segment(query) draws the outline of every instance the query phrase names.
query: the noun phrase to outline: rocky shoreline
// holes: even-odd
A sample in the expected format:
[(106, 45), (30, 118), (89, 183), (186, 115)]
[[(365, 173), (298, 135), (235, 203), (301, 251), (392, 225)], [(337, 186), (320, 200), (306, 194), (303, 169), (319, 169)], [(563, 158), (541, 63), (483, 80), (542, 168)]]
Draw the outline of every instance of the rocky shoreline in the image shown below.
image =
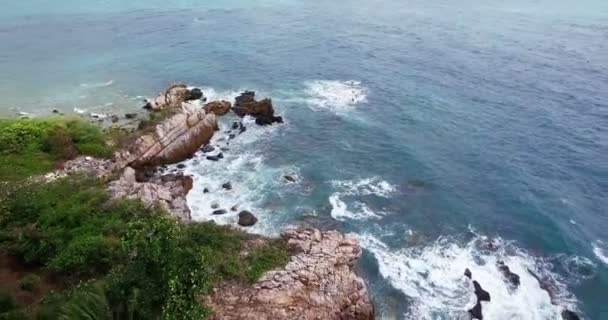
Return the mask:
[[(218, 128), (217, 118), (231, 111), (240, 117), (253, 116), (257, 125), (270, 125), (283, 122), (282, 117), (276, 116), (270, 99), (256, 100), (254, 92), (246, 91), (235, 99), (234, 105), (227, 101), (208, 101), (201, 90), (179, 84), (170, 86), (164, 93), (148, 101), (144, 107), (154, 113), (164, 113), (166, 117), (145, 130), (123, 149), (115, 153), (111, 160), (103, 160), (90, 157), (81, 157), (65, 162), (62, 169), (46, 176), (46, 180), (72, 174), (87, 174), (108, 180), (107, 189), (114, 199), (139, 199), (147, 206), (159, 206), (181, 221), (187, 223), (192, 220), (185, 197), (192, 188), (192, 178), (179, 173), (165, 173), (164, 167), (191, 158), (197, 152), (206, 152), (208, 161), (219, 161), (223, 158), (222, 151), (208, 144)], [(225, 283), (214, 289), (206, 301), (213, 311), (212, 319), (374, 319), (374, 309), (364, 280), (355, 273), (355, 265), (363, 251), (354, 237), (333, 231), (322, 232), (311, 228), (295, 228), (283, 232), (282, 237), (293, 253), (285, 268), (268, 272), (255, 284)], [(258, 221), (253, 213), (244, 210), (239, 213), (238, 224), (243, 227), (253, 226)], [(228, 140), (245, 132), (246, 128), (242, 122), (235, 122), (228, 134)], [(217, 215), (226, 213), (226, 209), (216, 208)], [(229, 181), (222, 188), (231, 188)], [(260, 237), (258, 241), (268, 241)]]

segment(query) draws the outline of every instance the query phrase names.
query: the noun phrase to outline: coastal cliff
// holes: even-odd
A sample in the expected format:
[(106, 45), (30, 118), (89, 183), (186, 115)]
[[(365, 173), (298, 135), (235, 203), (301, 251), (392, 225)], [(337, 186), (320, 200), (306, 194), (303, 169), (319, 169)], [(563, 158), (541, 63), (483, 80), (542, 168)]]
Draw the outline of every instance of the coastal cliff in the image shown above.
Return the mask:
[[(125, 201), (138, 201), (147, 210), (164, 212), (182, 222), (176, 231), (161, 217), (158, 223), (153, 218), (148, 228), (159, 239), (141, 238), (138, 245), (129, 250), (129, 245), (121, 244), (125, 255), (108, 259), (120, 259), (120, 272), (136, 266), (137, 257), (147, 246), (166, 245), (163, 239), (182, 239), (189, 244), (181, 249), (200, 251), (204, 259), (217, 259), (208, 253), (217, 250), (217, 244), (204, 242), (203, 247), (197, 247), (195, 233), (204, 238), (211, 236), (200, 232), (202, 228), (215, 235), (221, 235), (236, 245), (218, 253), (230, 259), (215, 267), (219, 271), (210, 273), (202, 266), (210, 262), (200, 261), (191, 263), (196, 278), (184, 282), (186, 286), (178, 291), (181, 301), (201, 301), (205, 308), (200, 310), (190, 305), (182, 311), (161, 295), (157, 303), (164, 303), (161, 318), (195, 319), (208, 317), (214, 319), (374, 319), (374, 312), (365, 281), (356, 274), (356, 264), (363, 251), (354, 237), (333, 231), (321, 231), (309, 228), (295, 228), (284, 231), (280, 239), (247, 236), (241, 231), (210, 226), (204, 227), (191, 219), (186, 197), (193, 184), (192, 178), (183, 174), (166, 173), (162, 166), (186, 160), (197, 152), (209, 151), (209, 140), (218, 129), (217, 118), (232, 110), (239, 116), (255, 116), (257, 125), (270, 125), (283, 119), (275, 115), (271, 100), (256, 101), (254, 92), (246, 92), (236, 99), (234, 106), (228, 101), (214, 101), (204, 104), (206, 99), (200, 90), (182, 85), (173, 85), (163, 94), (147, 102), (145, 107), (154, 115), (162, 115), (134, 132), (109, 158), (94, 157), (78, 151), (72, 159), (61, 162), (60, 169), (46, 175), (28, 179), (23, 190), (9, 191), (4, 195), (7, 205), (2, 223), (9, 236), (0, 254), (16, 261), (16, 265), (29, 262), (19, 247), (21, 224), (18, 212), (22, 205), (18, 193), (28, 193), (36, 197), (65, 195), (61, 207), (72, 208), (72, 196), (81, 197), (79, 191), (91, 188), (108, 195), (88, 204), (105, 212), (111, 212)], [(114, 280), (104, 280), (85, 286), (90, 292), (99, 289), (108, 306), (100, 309), (110, 312)], [(239, 224), (246, 227), (255, 224), (258, 218), (244, 209), (239, 215)], [(182, 259), (170, 250), (146, 263), (151, 264), (170, 259), (173, 263)], [(57, 269), (58, 275), (73, 277), (72, 265)], [(6, 270), (7, 278), (20, 278), (22, 273), (12, 266)], [(46, 275), (42, 269), (36, 273), (44, 274), (42, 281), (47, 287), (53, 287), (51, 274)], [(54, 264), (52, 254), (48, 261), (41, 257), (31, 257), (39, 265)], [(141, 218), (120, 216), (130, 228)], [(112, 238), (130, 239), (132, 231), (126, 230), (124, 234), (120, 231)], [(233, 135), (245, 133), (246, 128), (241, 124), (235, 123)], [(213, 282), (212, 289), (198, 282), (205, 278), (222, 280)], [(94, 273), (98, 278), (115, 267), (108, 265)], [(98, 259), (94, 256), (84, 257), (81, 268)], [(47, 214), (63, 215), (55, 205)], [(223, 161), (220, 154), (208, 157), (209, 161)], [(34, 215), (28, 223), (47, 218)], [(79, 274), (74, 280), (82, 281), (88, 278)], [(77, 294), (70, 294), (70, 300), (78, 301)], [(165, 275), (171, 280), (176, 269)], [(163, 276), (158, 274), (159, 285), (163, 285)], [(128, 289), (125, 299), (136, 292)], [(67, 238), (64, 243), (82, 240)], [(234, 263), (243, 266), (233, 271)], [(121, 283), (129, 288), (135, 284)], [(100, 253), (98, 258), (103, 258), (106, 253)], [(68, 312), (66, 307), (61, 307), (62, 312)], [(35, 213), (43, 215), (47, 211)]]

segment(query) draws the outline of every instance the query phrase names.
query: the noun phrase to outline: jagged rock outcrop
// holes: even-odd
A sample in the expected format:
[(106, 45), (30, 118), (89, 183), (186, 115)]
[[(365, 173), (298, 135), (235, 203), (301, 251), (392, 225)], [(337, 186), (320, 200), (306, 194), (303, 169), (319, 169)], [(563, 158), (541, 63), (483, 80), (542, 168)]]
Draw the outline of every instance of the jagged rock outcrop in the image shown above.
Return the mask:
[(196, 153), (202, 145), (207, 144), (210, 140), (214, 132), (218, 127), (215, 114), (206, 114), (204, 110), (195, 108), (190, 105), (185, 104), (176, 110), (176, 113), (169, 118), (158, 124), (149, 132), (143, 134), (125, 149), (115, 155), (116, 161), (136, 168), (158, 165), (176, 163), (184, 160), (190, 157)]
[(148, 100), (144, 108), (153, 110), (157, 111), (168, 108), (175, 108), (180, 107), (183, 102), (194, 100), (202, 99), (203, 101), (207, 99), (203, 97), (202, 91), (198, 88), (190, 89), (184, 84), (174, 84), (167, 89), (164, 94), (161, 94), (154, 98), (150, 100)]
[(253, 116), (256, 120), (256, 124), (261, 125), (270, 125), (276, 122), (281, 123), (283, 122), (282, 117), (274, 115), (274, 108), (270, 99), (264, 99), (260, 101), (255, 100), (255, 92), (251, 91), (245, 91), (239, 96), (235, 98), (235, 103), (232, 109), (238, 116), (242, 117), (246, 115)]
[(173, 175), (157, 176), (145, 182), (138, 182), (136, 176), (136, 171), (130, 167), (126, 167), (123, 171), (119, 179), (113, 181), (108, 184), (108, 190), (114, 199), (126, 198), (129, 199), (140, 199), (147, 207), (158, 206), (167, 210), (172, 215), (184, 221), (190, 221), (190, 211), (187, 205), (186, 198), (187, 193), (192, 186), (192, 178), (187, 176), (179, 175)]
[(208, 103), (204, 106), (204, 110), (209, 114), (209, 113), (213, 113), (218, 116), (224, 115), (225, 114), (229, 112), (231, 108), (231, 103), (227, 101), (221, 100), (223, 101), (213, 101)]
[(356, 239), (350, 236), (341, 234), (335, 231), (321, 232), (315, 229), (292, 229), (283, 233), (282, 237), (295, 252), (284, 269), (268, 272), (255, 285), (246, 285), (234, 283), (223, 285), (215, 290), (206, 303), (214, 311), (210, 318), (217, 320), (254, 320), (266, 319), (270, 320), (293, 319), (305, 320), (320, 319), (328, 320), (341, 319), (363, 320), (374, 319), (373, 306), (369, 298), (365, 282), (354, 271), (354, 265), (361, 255), (361, 249)]

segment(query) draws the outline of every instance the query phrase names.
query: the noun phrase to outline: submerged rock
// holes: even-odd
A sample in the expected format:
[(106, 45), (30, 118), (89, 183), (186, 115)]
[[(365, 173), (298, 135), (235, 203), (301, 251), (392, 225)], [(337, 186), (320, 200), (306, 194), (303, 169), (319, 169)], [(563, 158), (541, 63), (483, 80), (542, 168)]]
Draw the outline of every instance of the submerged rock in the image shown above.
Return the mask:
[(220, 157), (218, 156), (207, 156), (206, 159), (212, 161), (219, 161), (220, 159)]
[(220, 209), (213, 211), (212, 214), (215, 215), (222, 215), (227, 213), (228, 212), (224, 209)]
[(464, 274), (467, 278), (472, 279), (472, 275), (471, 271), (467, 268), (466, 267)]
[(518, 274), (513, 273), (507, 265), (505, 265), (503, 261), (499, 261), (498, 264), (498, 268), (505, 278), (510, 286), (512, 288), (516, 289), (520, 284), (520, 278)]
[(476, 281), (474, 279), (473, 283), (474, 287), (474, 292), (479, 302), (480, 301), (491, 301), (491, 298), (489, 293), (482, 288), (480, 284)]
[(227, 190), (232, 190), (232, 186), (230, 182), (225, 182), (227, 183), (222, 184), (222, 188), (223, 188)]
[(284, 178), (286, 180), (289, 182), (294, 182), (296, 181), (295, 178), (289, 175), (285, 175)]
[(213, 152), (215, 149), (216, 148), (211, 145), (207, 144), (208, 145), (203, 146), (201, 149), (202, 152), (206, 153)]
[(471, 310), (470, 308), (469, 312), (470, 314), (472, 319), (474, 319), (483, 320), (483, 316), (481, 303), (478, 300), (476, 304)]
[(135, 113), (127, 113), (126, 115), (125, 113), (125, 118), (128, 119), (133, 119), (137, 118), (137, 114)]
[(222, 283), (207, 299), (207, 304), (212, 311), (210, 319), (214, 320), (261, 319), (284, 320), (370, 320), (374, 319), (374, 308), (369, 298), (366, 283), (355, 273), (355, 264), (363, 253), (356, 239), (350, 236), (341, 234), (335, 231), (321, 232), (315, 229), (289, 229), (282, 234), (283, 239), (295, 253), (284, 268), (265, 273), (259, 281), (252, 285), (241, 283)]
[(245, 227), (253, 226), (258, 220), (252, 213), (246, 210), (244, 210), (239, 213), (238, 220), (238, 224)]
[(563, 309), (561, 313), (561, 316), (563, 320), (580, 320), (580, 317), (574, 312), (567, 309)]

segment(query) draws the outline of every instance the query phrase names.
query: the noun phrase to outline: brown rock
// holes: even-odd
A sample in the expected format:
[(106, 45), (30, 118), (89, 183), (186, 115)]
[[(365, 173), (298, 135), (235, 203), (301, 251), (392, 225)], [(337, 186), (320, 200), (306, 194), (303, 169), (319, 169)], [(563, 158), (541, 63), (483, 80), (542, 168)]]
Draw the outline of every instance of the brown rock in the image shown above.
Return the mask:
[(147, 101), (147, 103), (144, 108), (153, 110), (158, 111), (167, 108), (175, 108), (180, 107), (182, 103), (187, 101), (199, 99), (205, 99), (200, 89), (188, 89), (186, 85), (182, 84), (174, 84), (167, 89), (164, 94), (161, 94), (155, 98)]
[(182, 180), (182, 186), (186, 194), (187, 193), (193, 188), (193, 178), (190, 176), (183, 176)]
[(311, 320), (315, 319), (332, 320), (374, 320), (374, 310), (368, 295), (366, 284), (353, 270), (354, 265), (361, 255), (361, 249), (355, 239), (333, 231), (322, 233), (315, 229), (294, 229), (283, 233), (283, 239), (297, 252), (283, 269), (268, 272), (254, 285), (234, 283), (225, 283), (215, 290), (207, 299), (207, 305), (214, 311), (209, 319), (220, 320), (262, 319), (275, 320)]
[(270, 99), (264, 99), (260, 101), (255, 100), (255, 92), (250, 91), (246, 91), (235, 99), (235, 103), (232, 109), (237, 115), (242, 117), (246, 115), (252, 116), (256, 118), (256, 124), (261, 125), (269, 125), (276, 122), (283, 122), (282, 118), (274, 115), (274, 108)]
[(229, 112), (231, 108), (231, 103), (227, 101), (221, 100), (223, 101), (213, 101), (208, 103), (204, 106), (204, 110), (209, 114), (209, 113), (213, 113), (218, 116), (224, 115), (225, 114)]
[(196, 153), (201, 146), (209, 142), (217, 126), (216, 118), (214, 114), (205, 114), (204, 110), (194, 110), (184, 105), (177, 113), (154, 127), (154, 130), (141, 136), (126, 149), (118, 153), (115, 157), (116, 161), (128, 165), (135, 167), (151, 166), (165, 164), (170, 164), (182, 161), (189, 158)]

